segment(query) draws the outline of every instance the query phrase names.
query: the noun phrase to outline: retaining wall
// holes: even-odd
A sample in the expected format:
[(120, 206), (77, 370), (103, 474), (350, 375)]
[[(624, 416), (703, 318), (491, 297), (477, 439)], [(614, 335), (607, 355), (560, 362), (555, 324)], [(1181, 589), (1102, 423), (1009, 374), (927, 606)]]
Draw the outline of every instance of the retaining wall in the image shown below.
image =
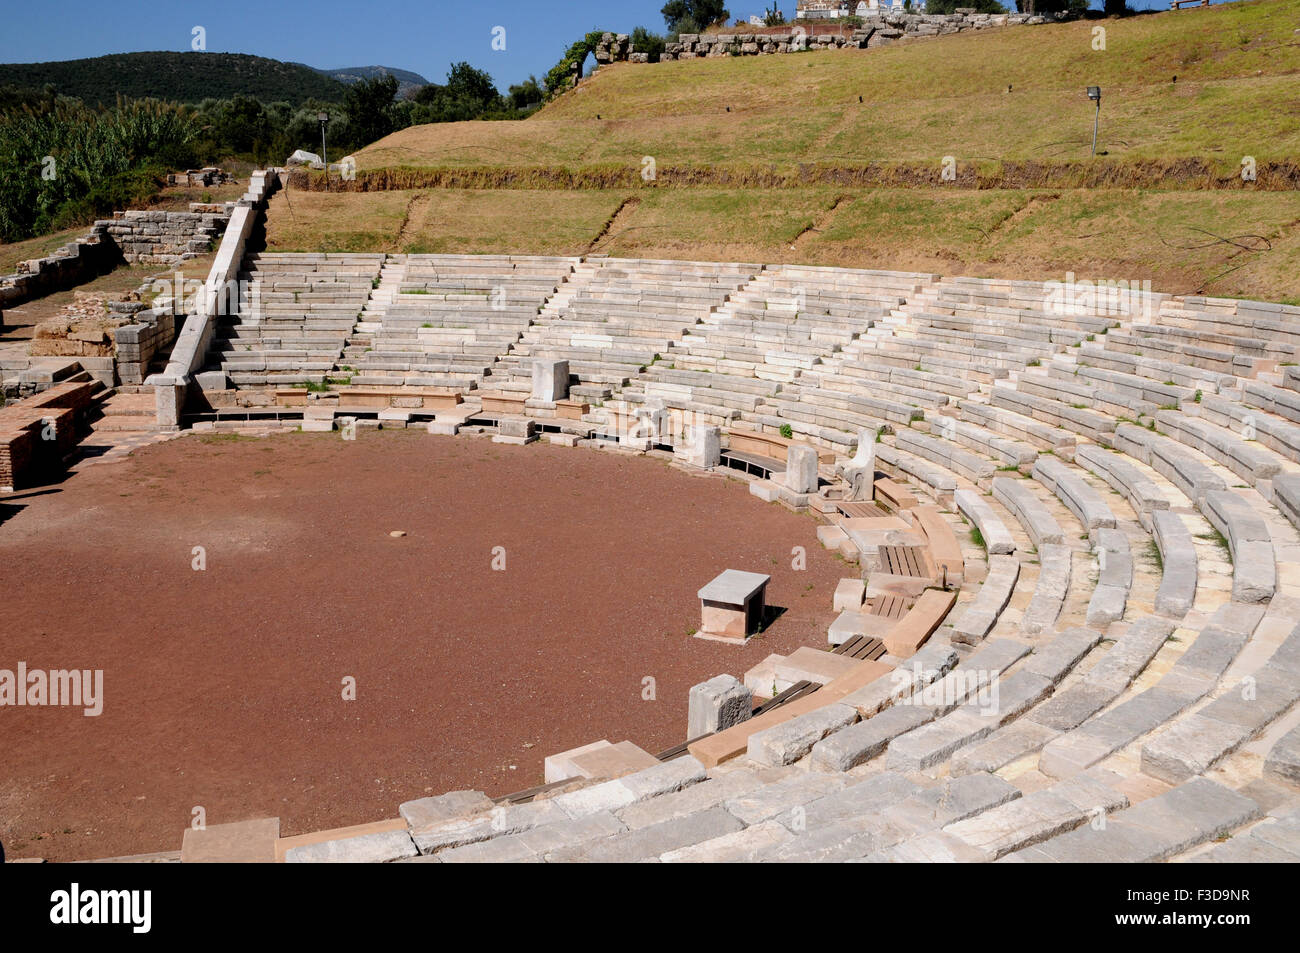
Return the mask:
[[(821, 32), (829, 21), (816, 21), (816, 25), (796, 23), (787, 27), (731, 33), (681, 34), (677, 41), (667, 43), (660, 62), (708, 57), (783, 54), (835, 48), (876, 48), (906, 37), (935, 36), (1020, 25), (1036, 25), (1073, 19), (1069, 14), (1040, 14), (1018, 13), (991, 14), (969, 11), (943, 15), (882, 12), (862, 19), (861, 24), (852, 27), (844, 26), (842, 33)], [(629, 34), (605, 33), (593, 54), (598, 64), (618, 62), (649, 63), (648, 54), (632, 52)]]
[(248, 190), (233, 210), (195, 313), (188, 316), (176, 338), (167, 367), (162, 373), (149, 377), (144, 383), (155, 388), (156, 422), (161, 429), (178, 429), (190, 386), (196, 383), (193, 376), (201, 367), (214, 334), (227, 287), (237, 281), (247, 242), (267, 201), (280, 184), (280, 169), (254, 172), (250, 177)]

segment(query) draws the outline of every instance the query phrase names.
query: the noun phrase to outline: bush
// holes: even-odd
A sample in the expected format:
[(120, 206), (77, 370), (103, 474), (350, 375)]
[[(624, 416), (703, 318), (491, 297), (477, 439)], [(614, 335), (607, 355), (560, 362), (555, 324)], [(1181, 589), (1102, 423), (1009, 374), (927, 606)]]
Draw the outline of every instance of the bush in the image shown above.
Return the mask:
[(571, 45), (560, 62), (549, 71), (545, 78), (546, 93), (549, 99), (571, 88), (575, 74), (589, 54), (593, 53), (598, 45), (605, 31), (596, 30), (588, 33), (580, 40)]
[(186, 157), (199, 133), (199, 125), (192, 110), (151, 101), (120, 102), (114, 110), (92, 110), (77, 102), (60, 101), (40, 110), (25, 108), (0, 115), (0, 241), (14, 242), (50, 229), (54, 223), (76, 224), (147, 198), (157, 189), (161, 174), (159, 155)]
[(638, 26), (633, 31), (630, 38), (632, 52), (649, 54), (649, 62), (658, 62), (665, 49), (666, 43), (665, 37), (652, 33), (646, 27)]
[(670, 0), (663, 7), (661, 12), (670, 31), (675, 34), (697, 32), (715, 23), (725, 23), (731, 15), (724, 5), (725, 0)]
[(1039, 14), (1066, 11), (1075, 16), (1082, 16), (1088, 10), (1089, 0), (1017, 0), (1017, 9), (1021, 12), (1030, 12)]
[[(981, 13), (1006, 13), (1006, 8), (996, 0), (972, 0), (968, 2), (964, 0), (927, 0), (926, 14), (952, 14), (958, 7), (965, 8), (972, 8)], [(1052, 2), (1064, 2), (1064, 0), (1052, 0)], [(1018, 0), (1019, 4), (1027, 0)]]

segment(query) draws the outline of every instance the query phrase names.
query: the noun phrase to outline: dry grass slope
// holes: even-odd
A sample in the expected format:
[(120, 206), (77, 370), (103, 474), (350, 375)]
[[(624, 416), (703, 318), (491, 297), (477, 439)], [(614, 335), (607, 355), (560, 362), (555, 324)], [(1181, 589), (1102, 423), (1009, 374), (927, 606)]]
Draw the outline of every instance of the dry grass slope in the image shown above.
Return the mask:
[[(1272, 0), (1162, 14), (917, 40), (882, 49), (612, 66), (526, 122), (448, 124), (407, 129), (361, 150), (355, 194), (308, 192), (302, 179), (273, 205), (267, 241), (276, 250), (369, 250), (579, 254), (599, 238), (599, 251), (619, 256), (780, 261), (1035, 279), (1076, 275), (1147, 280), (1168, 291), (1300, 302), (1300, 109), (1300, 0)], [(1082, 89), (1095, 82), (1105, 89), (1100, 158), (1089, 159), (1092, 111)], [(1260, 182), (1241, 181), (1242, 156), (1259, 162)], [(958, 161), (957, 182), (940, 179), (942, 157)], [(659, 177), (648, 183), (640, 175), (644, 156), (654, 156)], [(1093, 28), (1106, 29), (1106, 50), (1093, 50)], [(633, 198), (609, 229), (612, 212)]]
[[(360, 169), (407, 166), (523, 167), (615, 163), (638, 166), (643, 155), (654, 155), (659, 164), (846, 162), (935, 162), (949, 154), (963, 161), (1021, 159), (1042, 161), (1087, 158), (1090, 146), (1092, 110), (1083, 88), (1096, 83), (1104, 88), (1102, 148), (1113, 158), (1216, 158), (1232, 173), (1245, 153), (1262, 160), (1297, 157), (1300, 131), (1292, 119), (1300, 110), (1299, 0), (1258, 0), (1181, 13), (1073, 23), (917, 40), (878, 50), (686, 61), (649, 66), (615, 65), (522, 124), (472, 123), (408, 128), (369, 147), (357, 155)], [(1093, 50), (1093, 30), (1105, 28), (1106, 50)]]

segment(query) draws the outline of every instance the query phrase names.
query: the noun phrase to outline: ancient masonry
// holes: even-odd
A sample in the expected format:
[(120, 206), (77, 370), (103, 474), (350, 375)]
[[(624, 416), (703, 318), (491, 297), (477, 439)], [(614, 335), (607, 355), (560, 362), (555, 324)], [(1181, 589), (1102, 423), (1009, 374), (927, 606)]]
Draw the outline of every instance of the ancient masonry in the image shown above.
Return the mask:
[[(684, 740), (660, 753), (605, 739), (547, 756), (542, 785), (494, 798), (475, 790), (416, 797), (397, 805), (398, 818), (281, 838), (277, 817), (185, 830), (177, 850), (152, 860), (408, 861), (927, 861), (1100, 862), (1300, 860), (1300, 631), (1293, 609), (1300, 545), (1300, 307), (1160, 293), (1128, 284), (1032, 282), (781, 264), (510, 256), (265, 253), (245, 247), (280, 172), (255, 173), (221, 244), (207, 287), (245, 282), (234, 313), (209, 295), (180, 331), (165, 372), (150, 377), (158, 429), (410, 429), (646, 455), (700, 475), (734, 475), (758, 498), (816, 514), (818, 542), (846, 560), (824, 644), (749, 660), (690, 689)], [(72, 380), (31, 402), (0, 410), (0, 477), (21, 485), (22, 469), (60, 458), (90, 382)], [(699, 590), (702, 638), (744, 641), (761, 618), (768, 576), (726, 571)]]
[(234, 207), (233, 203), (210, 204), (192, 203), (188, 212), (131, 210), (115, 213), (112, 219), (96, 221), (86, 236), (62, 246), (50, 256), (19, 263), (16, 274), (0, 276), (0, 308), (12, 306), (84, 283), (121, 262), (167, 264), (190, 259), (207, 252), (224, 231)]
[[(978, 13), (968, 7), (948, 15), (925, 15), (902, 13), (886, 13), (865, 19), (847, 35), (802, 32), (798, 24), (778, 33), (727, 33), (681, 34), (678, 41), (667, 43), (660, 61), (684, 60), (705, 57), (777, 54), (836, 48), (878, 48), (905, 37), (939, 36), (968, 31), (1019, 25), (1035, 25), (1067, 19), (1063, 16), (1020, 13), (1000, 14)], [(649, 54), (632, 52), (629, 34), (605, 33), (595, 51), (596, 62), (602, 64), (616, 62), (649, 63)]]
[(83, 283), (113, 266), (117, 259), (117, 251), (104, 225), (97, 223), (86, 236), (61, 247), (49, 256), (20, 263), (15, 274), (0, 276), (0, 308), (9, 307)]
[(130, 263), (170, 263), (191, 258), (209, 251), (228, 223), (233, 204), (205, 205), (192, 203), (189, 212), (131, 210), (114, 213), (113, 219), (95, 222), (96, 227), (103, 227), (112, 238), (126, 261)]

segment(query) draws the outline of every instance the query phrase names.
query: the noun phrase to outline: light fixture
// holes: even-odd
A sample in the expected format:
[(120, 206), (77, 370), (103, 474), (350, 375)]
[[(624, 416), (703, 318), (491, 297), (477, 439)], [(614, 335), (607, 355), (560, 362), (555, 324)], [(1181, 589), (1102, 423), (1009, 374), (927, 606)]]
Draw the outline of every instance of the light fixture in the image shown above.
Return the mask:
[(327, 186), (328, 184), (328, 160), (326, 138), (326, 127), (330, 118), (328, 113), (324, 111), (317, 112), (317, 118), (320, 125), (322, 140), (322, 160), (326, 174)]
[(1091, 86), (1087, 87), (1087, 97), (1096, 103), (1096, 111), (1094, 119), (1094, 129), (1092, 145), (1092, 155), (1096, 156), (1096, 148), (1098, 132), (1101, 97), (1101, 88), (1098, 86)]

